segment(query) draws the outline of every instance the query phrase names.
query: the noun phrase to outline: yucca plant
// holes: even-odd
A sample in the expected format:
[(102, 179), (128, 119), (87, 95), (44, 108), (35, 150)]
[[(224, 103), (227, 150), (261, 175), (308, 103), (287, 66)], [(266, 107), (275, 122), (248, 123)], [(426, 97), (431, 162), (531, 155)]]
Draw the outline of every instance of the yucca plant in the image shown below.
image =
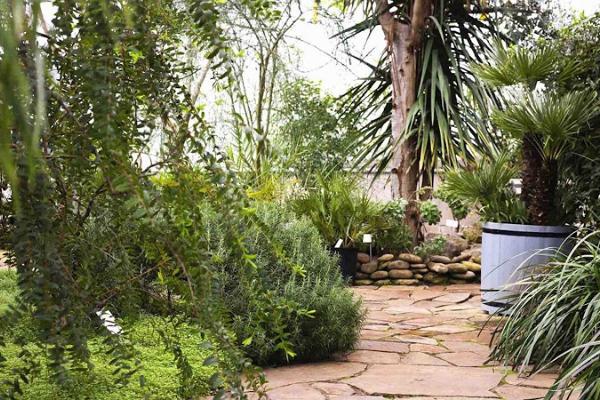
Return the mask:
[(553, 261), (542, 267), (536, 267), (536, 274), (531, 274), (519, 283), (529, 288), (515, 297), (514, 302), (510, 309), (510, 318), (496, 330), (497, 343), (491, 354), (491, 360), (502, 360), (508, 365), (517, 366), (523, 372), (535, 373), (556, 365), (561, 366), (561, 373), (545, 398), (549, 399), (558, 394), (560, 398), (567, 398), (574, 388), (582, 389), (580, 399), (600, 399), (600, 231), (595, 231), (581, 238), (570, 252), (560, 255)]
[(492, 120), (499, 130), (517, 140), (520, 145), (522, 162), (520, 172), (522, 180), (522, 189), (521, 198), (527, 210), (527, 222), (538, 225), (549, 225), (561, 223), (556, 190), (559, 178), (561, 158), (572, 149), (578, 134), (588, 121), (598, 113), (599, 106), (596, 93), (592, 91), (581, 91), (559, 94), (552, 86), (573, 75), (578, 69), (576, 62), (564, 58), (558, 51), (545, 45), (533, 50), (517, 47), (507, 48), (499, 44), (490, 64), (477, 64), (472, 67), (476, 75), (493, 87), (507, 87), (520, 96), (504, 108), (495, 110), (492, 115)]
[(354, 158), (357, 165), (370, 167), (376, 164), (378, 174), (387, 169), (397, 173), (399, 195), (409, 201), (406, 211), (406, 220), (416, 241), (420, 229), (417, 194), (419, 187), (431, 186), (434, 170), (438, 162), (455, 165), (458, 159), (473, 159), (480, 153), (496, 148), (497, 137), (486, 127), (488, 106), (497, 102), (496, 92), (484, 86), (472, 75), (469, 62), (481, 62), (493, 43), (489, 38), (500, 37), (494, 24), (496, 15), (504, 13), (502, 6), (490, 14), (487, 1), (443, 0), (346, 0), (342, 3), (350, 10), (361, 10), (366, 19), (339, 33), (346, 38), (377, 29), (384, 31), (386, 50), (377, 64), (373, 65), (363, 61), (363, 57), (354, 57), (372, 70), (371, 76), (349, 90), (345, 96), (345, 109), (362, 114), (365, 124), (360, 127), (360, 153)]

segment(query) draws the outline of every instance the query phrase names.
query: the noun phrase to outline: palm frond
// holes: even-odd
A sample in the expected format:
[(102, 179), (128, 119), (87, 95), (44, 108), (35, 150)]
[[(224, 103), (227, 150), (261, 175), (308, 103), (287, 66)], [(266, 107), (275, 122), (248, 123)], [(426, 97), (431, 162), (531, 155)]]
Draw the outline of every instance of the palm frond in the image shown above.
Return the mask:
[(530, 87), (534, 87), (537, 82), (545, 80), (551, 75), (560, 71), (562, 63), (562, 56), (557, 49), (547, 45), (543, 45), (535, 49), (530, 49), (522, 47), (508, 47), (501, 42), (497, 42), (495, 52), (491, 55), (489, 63), (478, 63), (471, 65), (475, 75), (490, 85), (497, 87), (524, 84)]
[(578, 92), (569, 92), (561, 96), (555, 93), (548, 93), (537, 95), (528, 95), (520, 102), (511, 104), (504, 110), (496, 110), (492, 116), (493, 122), (504, 132), (521, 139), (525, 134), (534, 134), (540, 137), (540, 152), (547, 159), (555, 160), (568, 149), (573, 137), (584, 127), (586, 123), (598, 113), (598, 95), (592, 91), (580, 91)]
[(450, 196), (460, 200), (471, 207), (477, 209), (483, 220), (494, 221), (523, 223), (526, 219), (526, 212), (523, 204), (515, 193), (510, 189), (510, 180), (518, 176), (519, 170), (512, 160), (513, 156), (509, 153), (503, 153), (494, 160), (488, 159), (483, 159), (474, 168), (457, 167), (447, 169), (444, 173), (444, 182), (441, 189)]

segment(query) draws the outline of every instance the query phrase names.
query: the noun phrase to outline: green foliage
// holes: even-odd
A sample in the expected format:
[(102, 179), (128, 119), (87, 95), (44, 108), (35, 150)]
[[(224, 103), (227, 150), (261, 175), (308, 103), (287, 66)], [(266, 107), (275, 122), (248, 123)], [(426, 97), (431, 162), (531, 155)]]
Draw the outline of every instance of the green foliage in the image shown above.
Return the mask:
[(281, 160), (282, 168), (303, 179), (309, 179), (319, 173), (325, 174), (344, 167), (354, 150), (352, 145), (356, 134), (352, 124), (351, 115), (346, 117), (340, 116), (339, 106), (332, 96), (322, 94), (318, 84), (305, 79), (298, 79), (285, 84), (281, 91), (281, 98), (276, 117), (280, 126), (275, 133), (274, 146)]
[(565, 59), (557, 48), (546, 45), (541, 45), (535, 49), (530, 49), (523, 47), (505, 47), (502, 42), (497, 42), (495, 51), (490, 58), (490, 65), (476, 64), (472, 66), (474, 73), (480, 78), (492, 86), (509, 86), (521, 84), (534, 89), (537, 82), (547, 80), (551, 75), (556, 74), (563, 68)]
[(441, 212), (435, 203), (429, 200), (428, 201), (424, 201), (419, 204), (419, 212), (422, 219), (426, 224), (434, 225), (440, 222), (441, 218)]
[[(41, 32), (40, 1), (18, 0), (0, 5), (0, 79), (0, 107), (0, 164), (3, 190), (9, 184), (11, 209), (2, 198), (2, 222), (11, 221), (10, 264), (17, 266), (19, 293), (12, 307), (1, 317), (0, 326), (12, 326), (32, 315), (31, 332), (15, 332), (11, 338), (17, 344), (29, 343), (41, 352), (36, 359), (24, 350), (0, 396), (17, 397), (41, 367), (63, 389), (82, 371), (90, 373), (96, 361), (91, 345), (99, 322), (94, 313), (107, 306), (119, 317), (133, 316), (143, 310), (171, 318), (179, 317), (193, 326), (199, 324), (212, 333), (232, 363), (217, 363), (219, 374), (211, 379), (212, 389), (230, 389), (234, 397), (241, 396), (241, 375), (248, 375), (247, 385), (257, 389), (256, 371), (236, 346), (223, 314), (206, 304), (215, 272), (209, 260), (200, 256), (210, 240), (201, 228), (201, 203), (214, 204), (228, 233), (230, 251), (243, 267), (240, 280), (252, 279), (254, 265), (235, 223), (246, 218), (247, 199), (186, 84), (195, 71), (183, 55), (198, 51), (211, 60), (212, 72), (226, 86), (231, 56), (222, 24), (223, 2), (210, 0), (159, 1), (121, 0), (54, 0), (48, 4), (54, 12), (48, 33)], [(127, 331), (123, 338), (105, 337), (101, 346), (115, 382), (125, 385), (143, 368), (135, 345), (139, 337), (128, 338)], [(163, 341), (174, 357), (169, 361), (179, 376), (178, 393), (185, 398), (196, 388), (189, 357), (173, 330), (164, 334)], [(268, 18), (270, 1), (245, 0), (237, 4)], [(175, 183), (167, 190), (157, 190), (151, 179), (160, 170), (169, 174)], [(271, 304), (264, 300), (262, 311), (269, 314)], [(192, 169), (202, 170), (200, 183)], [(0, 344), (9, 337), (2, 334)]]
[(16, 278), (16, 272), (13, 270), (6, 270), (0, 269), (0, 316), (8, 309), (8, 305), (13, 303), (18, 294), (18, 288)]
[[(563, 215), (570, 214), (570, 210), (563, 211), (556, 189), (560, 180), (559, 166), (575, 147), (578, 139), (589, 121), (600, 113), (600, 106), (597, 93), (587, 89), (578, 91), (570, 90), (559, 90), (561, 84), (578, 75), (582, 68), (576, 58), (565, 57), (556, 46), (550, 46), (542, 43), (535, 50), (522, 47), (506, 48), (499, 44), (490, 64), (477, 64), (472, 67), (478, 76), (492, 86), (508, 87), (512, 90), (518, 89), (520, 93), (516, 101), (509, 102), (504, 109), (494, 110), (492, 118), (494, 124), (504, 133), (516, 138), (522, 149), (521, 177), (523, 181), (522, 197), (527, 213), (527, 222), (540, 225), (554, 224), (563, 222)], [(579, 162), (587, 162), (581, 158)]]
[[(350, 350), (358, 338), (362, 317), (361, 305), (345, 287), (336, 259), (328, 253), (315, 227), (306, 219), (297, 219), (293, 213), (273, 204), (258, 204), (257, 216), (261, 229), (254, 225), (245, 225), (248, 249), (257, 255), (254, 261), (259, 273), (253, 282), (244, 282), (239, 276), (241, 265), (228, 254), (226, 244), (227, 236), (219, 232), (221, 221), (213, 221), (213, 254), (221, 268), (216, 301), (231, 315), (233, 329), (245, 352), (256, 362), (262, 365), (324, 359), (335, 353)], [(274, 307), (267, 313), (257, 297), (257, 288), (261, 288)]]
[(381, 221), (375, 228), (373, 232), (375, 236), (375, 243), (378, 248), (385, 252), (397, 253), (409, 250), (412, 246), (412, 237), (408, 228), (404, 222), (405, 218), (405, 210), (407, 203), (406, 199), (399, 198), (386, 203), (382, 210)]
[(511, 157), (507, 152), (498, 156), (495, 160), (483, 159), (475, 166), (470, 169), (464, 168), (453, 168), (445, 171), (444, 176), (443, 190), (450, 196), (463, 202), (476, 210), (484, 221), (501, 222), (524, 223), (526, 219), (526, 215), (524, 205), (510, 187), (510, 180), (518, 175), (518, 169), (512, 162)]
[[(600, 162), (598, 158), (600, 151), (600, 115), (591, 119), (578, 135), (573, 149), (564, 155), (561, 167), (561, 176), (559, 190), (565, 210), (571, 214), (568, 218), (596, 229), (600, 226)], [(575, 76), (560, 84), (559, 92), (567, 92), (573, 90), (593, 90), (600, 95), (600, 12), (590, 17), (578, 18), (570, 24), (559, 30), (556, 42), (562, 54), (577, 60), (580, 67)]]
[(444, 186), (434, 192), (434, 196), (439, 199), (445, 202), (449, 206), (453, 216), (455, 220), (459, 221), (463, 219), (468, 215), (469, 211), (469, 207), (467, 203), (449, 193)]
[(413, 253), (425, 259), (426, 259), (430, 256), (435, 255), (441, 255), (444, 251), (446, 244), (446, 239), (442, 236), (437, 236), (429, 240), (424, 241), (419, 245), (414, 248)]
[(571, 92), (560, 95), (552, 93), (539, 95), (539, 94), (525, 96), (521, 102), (509, 105), (506, 109), (495, 111), (492, 117), (495, 124), (503, 131), (521, 140), (525, 135), (533, 133), (542, 135), (538, 150), (546, 160), (558, 160), (572, 149), (578, 134), (589, 119), (599, 112), (596, 93), (589, 91), (581, 91), (579, 92)]
[(593, 399), (600, 397), (600, 346), (598, 339), (600, 320), (600, 259), (599, 244), (600, 232), (595, 231), (581, 238), (576, 244), (574, 249), (543, 266), (538, 267), (521, 282), (528, 288), (512, 299), (513, 305), (509, 309), (509, 317), (497, 332), (497, 341), (490, 358), (496, 360), (502, 360), (508, 365), (533, 373), (555, 366), (560, 366), (561, 371), (556, 382), (547, 394), (546, 399), (554, 398), (556, 390), (563, 390), (561, 394), (566, 398), (570, 391), (583, 384), (580, 398)]
[(398, 198), (390, 201), (386, 203), (383, 212), (388, 216), (396, 220), (402, 220), (405, 216), (405, 211), (408, 204), (407, 200), (402, 198)]
[[(122, 322), (128, 337), (135, 344), (134, 349), (141, 363), (141, 367), (132, 377), (128, 385), (119, 385), (114, 383), (113, 368), (110, 363), (111, 356), (103, 351), (104, 345), (102, 336), (90, 338), (89, 347), (94, 370), (74, 372), (65, 384), (59, 385), (53, 380), (49, 369), (42, 367), (34, 374), (32, 383), (23, 388), (23, 397), (44, 400), (53, 400), (59, 398), (98, 400), (139, 399), (145, 396), (149, 399), (180, 399), (179, 393), (181, 385), (178, 369), (172, 361), (162, 342), (159, 330), (169, 330), (169, 335), (178, 337), (181, 348), (193, 366), (192, 377), (187, 386), (194, 391), (194, 396), (207, 395), (210, 388), (209, 381), (216, 369), (216, 366), (205, 366), (204, 362), (212, 353), (203, 346), (204, 341), (199, 330), (188, 325), (180, 325), (175, 329), (166, 322), (156, 317), (143, 316), (139, 319)], [(21, 363), (18, 354), (22, 349), (28, 351), (42, 366), (46, 364), (44, 351), (33, 344), (23, 346), (9, 343), (4, 354), (7, 360), (0, 370), (0, 376), (10, 377), (12, 368), (18, 368)], [(32, 329), (26, 325), (16, 329)], [(31, 332), (20, 332), (26, 336)], [(139, 385), (142, 378), (145, 385)]]
[(309, 188), (306, 193), (302, 195), (293, 202), (293, 207), (297, 214), (307, 216), (318, 229), (326, 243), (333, 245), (339, 239), (343, 239), (343, 247), (355, 247), (362, 234), (371, 233), (376, 229), (384, 228), (381, 218), (383, 206), (371, 200), (367, 194), (359, 188), (357, 179), (341, 173), (335, 173), (329, 176), (317, 176), (315, 188)]

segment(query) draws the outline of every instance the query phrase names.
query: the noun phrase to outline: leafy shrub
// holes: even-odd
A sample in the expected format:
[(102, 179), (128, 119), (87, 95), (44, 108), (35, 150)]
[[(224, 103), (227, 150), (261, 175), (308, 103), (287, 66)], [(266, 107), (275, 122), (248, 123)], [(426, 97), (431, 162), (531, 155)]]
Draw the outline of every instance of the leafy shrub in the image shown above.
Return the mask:
[(583, 237), (570, 253), (562, 256), (545, 266), (539, 267), (522, 282), (527, 288), (514, 298), (513, 304), (508, 310), (509, 317), (496, 333), (498, 340), (490, 358), (501, 361), (532, 373), (557, 365), (561, 367), (561, 373), (546, 398), (554, 398), (552, 391), (562, 389), (567, 392), (582, 383), (583, 389), (580, 399), (600, 399), (600, 291), (600, 230)]
[(18, 288), (17, 287), (16, 276), (16, 272), (13, 270), (4, 270), (0, 269), (0, 316), (8, 307), (8, 305), (12, 303), (17, 295)]
[(441, 255), (444, 251), (446, 244), (446, 239), (442, 236), (437, 236), (434, 238), (430, 239), (423, 242), (419, 245), (415, 247), (413, 253), (425, 259), (433, 255)]
[(441, 218), (441, 212), (435, 203), (429, 200), (420, 203), (419, 208), (420, 215), (423, 221), (430, 225), (434, 225), (440, 222)]
[(381, 219), (381, 223), (374, 229), (375, 239), (377, 247), (386, 252), (396, 253), (408, 250), (412, 247), (412, 237), (408, 228), (404, 222), (405, 216), (405, 209), (408, 202), (404, 199), (400, 198), (391, 201), (385, 204), (382, 211)]
[[(217, 248), (213, 252), (222, 272), (218, 278), (217, 301), (231, 316), (233, 329), (241, 346), (254, 361), (262, 365), (323, 359), (334, 353), (350, 350), (358, 338), (359, 330), (363, 316), (360, 304), (345, 287), (336, 259), (328, 253), (317, 231), (308, 219), (297, 219), (293, 213), (272, 204), (260, 204), (256, 215), (262, 228), (249, 224), (246, 228), (246, 247), (256, 255), (257, 277), (249, 286), (238, 279), (239, 263), (229, 255), (222, 244), (229, 239), (219, 230), (219, 221), (215, 221), (212, 227)], [(268, 301), (273, 305), (271, 314), (264, 313), (264, 308), (256, 306), (257, 286), (267, 293), (260, 301)]]
[(446, 203), (449, 207), (452, 213), (453, 218), (458, 221), (459, 221), (467, 217), (469, 211), (469, 207), (467, 203), (459, 198), (453, 195), (446, 190), (443, 187), (435, 191), (434, 195), (438, 198)]

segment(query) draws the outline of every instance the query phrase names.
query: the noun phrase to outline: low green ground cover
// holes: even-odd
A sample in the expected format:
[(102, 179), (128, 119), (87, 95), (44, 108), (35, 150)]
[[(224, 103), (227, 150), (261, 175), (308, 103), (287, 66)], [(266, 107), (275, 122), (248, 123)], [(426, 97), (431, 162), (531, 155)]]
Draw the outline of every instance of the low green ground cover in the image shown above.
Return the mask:
[[(69, 399), (104, 400), (122, 400), (147, 398), (152, 399), (177, 399), (180, 382), (179, 373), (171, 353), (165, 349), (159, 333), (160, 330), (173, 330), (172, 326), (157, 316), (143, 315), (137, 318), (119, 321), (125, 330), (128, 339), (133, 343), (137, 358), (141, 361), (141, 369), (131, 379), (127, 385), (119, 385), (115, 383), (114, 368), (110, 363), (111, 356), (106, 353), (106, 346), (102, 345), (103, 336), (92, 339), (88, 345), (92, 354), (91, 359), (94, 366), (93, 371), (74, 372), (67, 385), (60, 387), (53, 381), (44, 365), (45, 360), (40, 358), (40, 369), (30, 384), (23, 387), (23, 398), (42, 400)], [(199, 329), (186, 325), (179, 325), (176, 332), (181, 348), (193, 369), (192, 384), (198, 397), (209, 392), (209, 380), (216, 368), (203, 365), (205, 359), (210, 356), (209, 350), (204, 349)], [(17, 294), (16, 275), (14, 271), (2, 270), (0, 274), (0, 316)], [(1, 353), (7, 360), (0, 368), (0, 381), (12, 378), (12, 368), (19, 366), (21, 362), (17, 356), (24, 348), (13, 343), (8, 343)], [(26, 321), (14, 328), (22, 333), (31, 328)], [(32, 344), (24, 347), (34, 354), (39, 354), (41, 350)], [(140, 384), (141, 375), (144, 380), (144, 388)]]

